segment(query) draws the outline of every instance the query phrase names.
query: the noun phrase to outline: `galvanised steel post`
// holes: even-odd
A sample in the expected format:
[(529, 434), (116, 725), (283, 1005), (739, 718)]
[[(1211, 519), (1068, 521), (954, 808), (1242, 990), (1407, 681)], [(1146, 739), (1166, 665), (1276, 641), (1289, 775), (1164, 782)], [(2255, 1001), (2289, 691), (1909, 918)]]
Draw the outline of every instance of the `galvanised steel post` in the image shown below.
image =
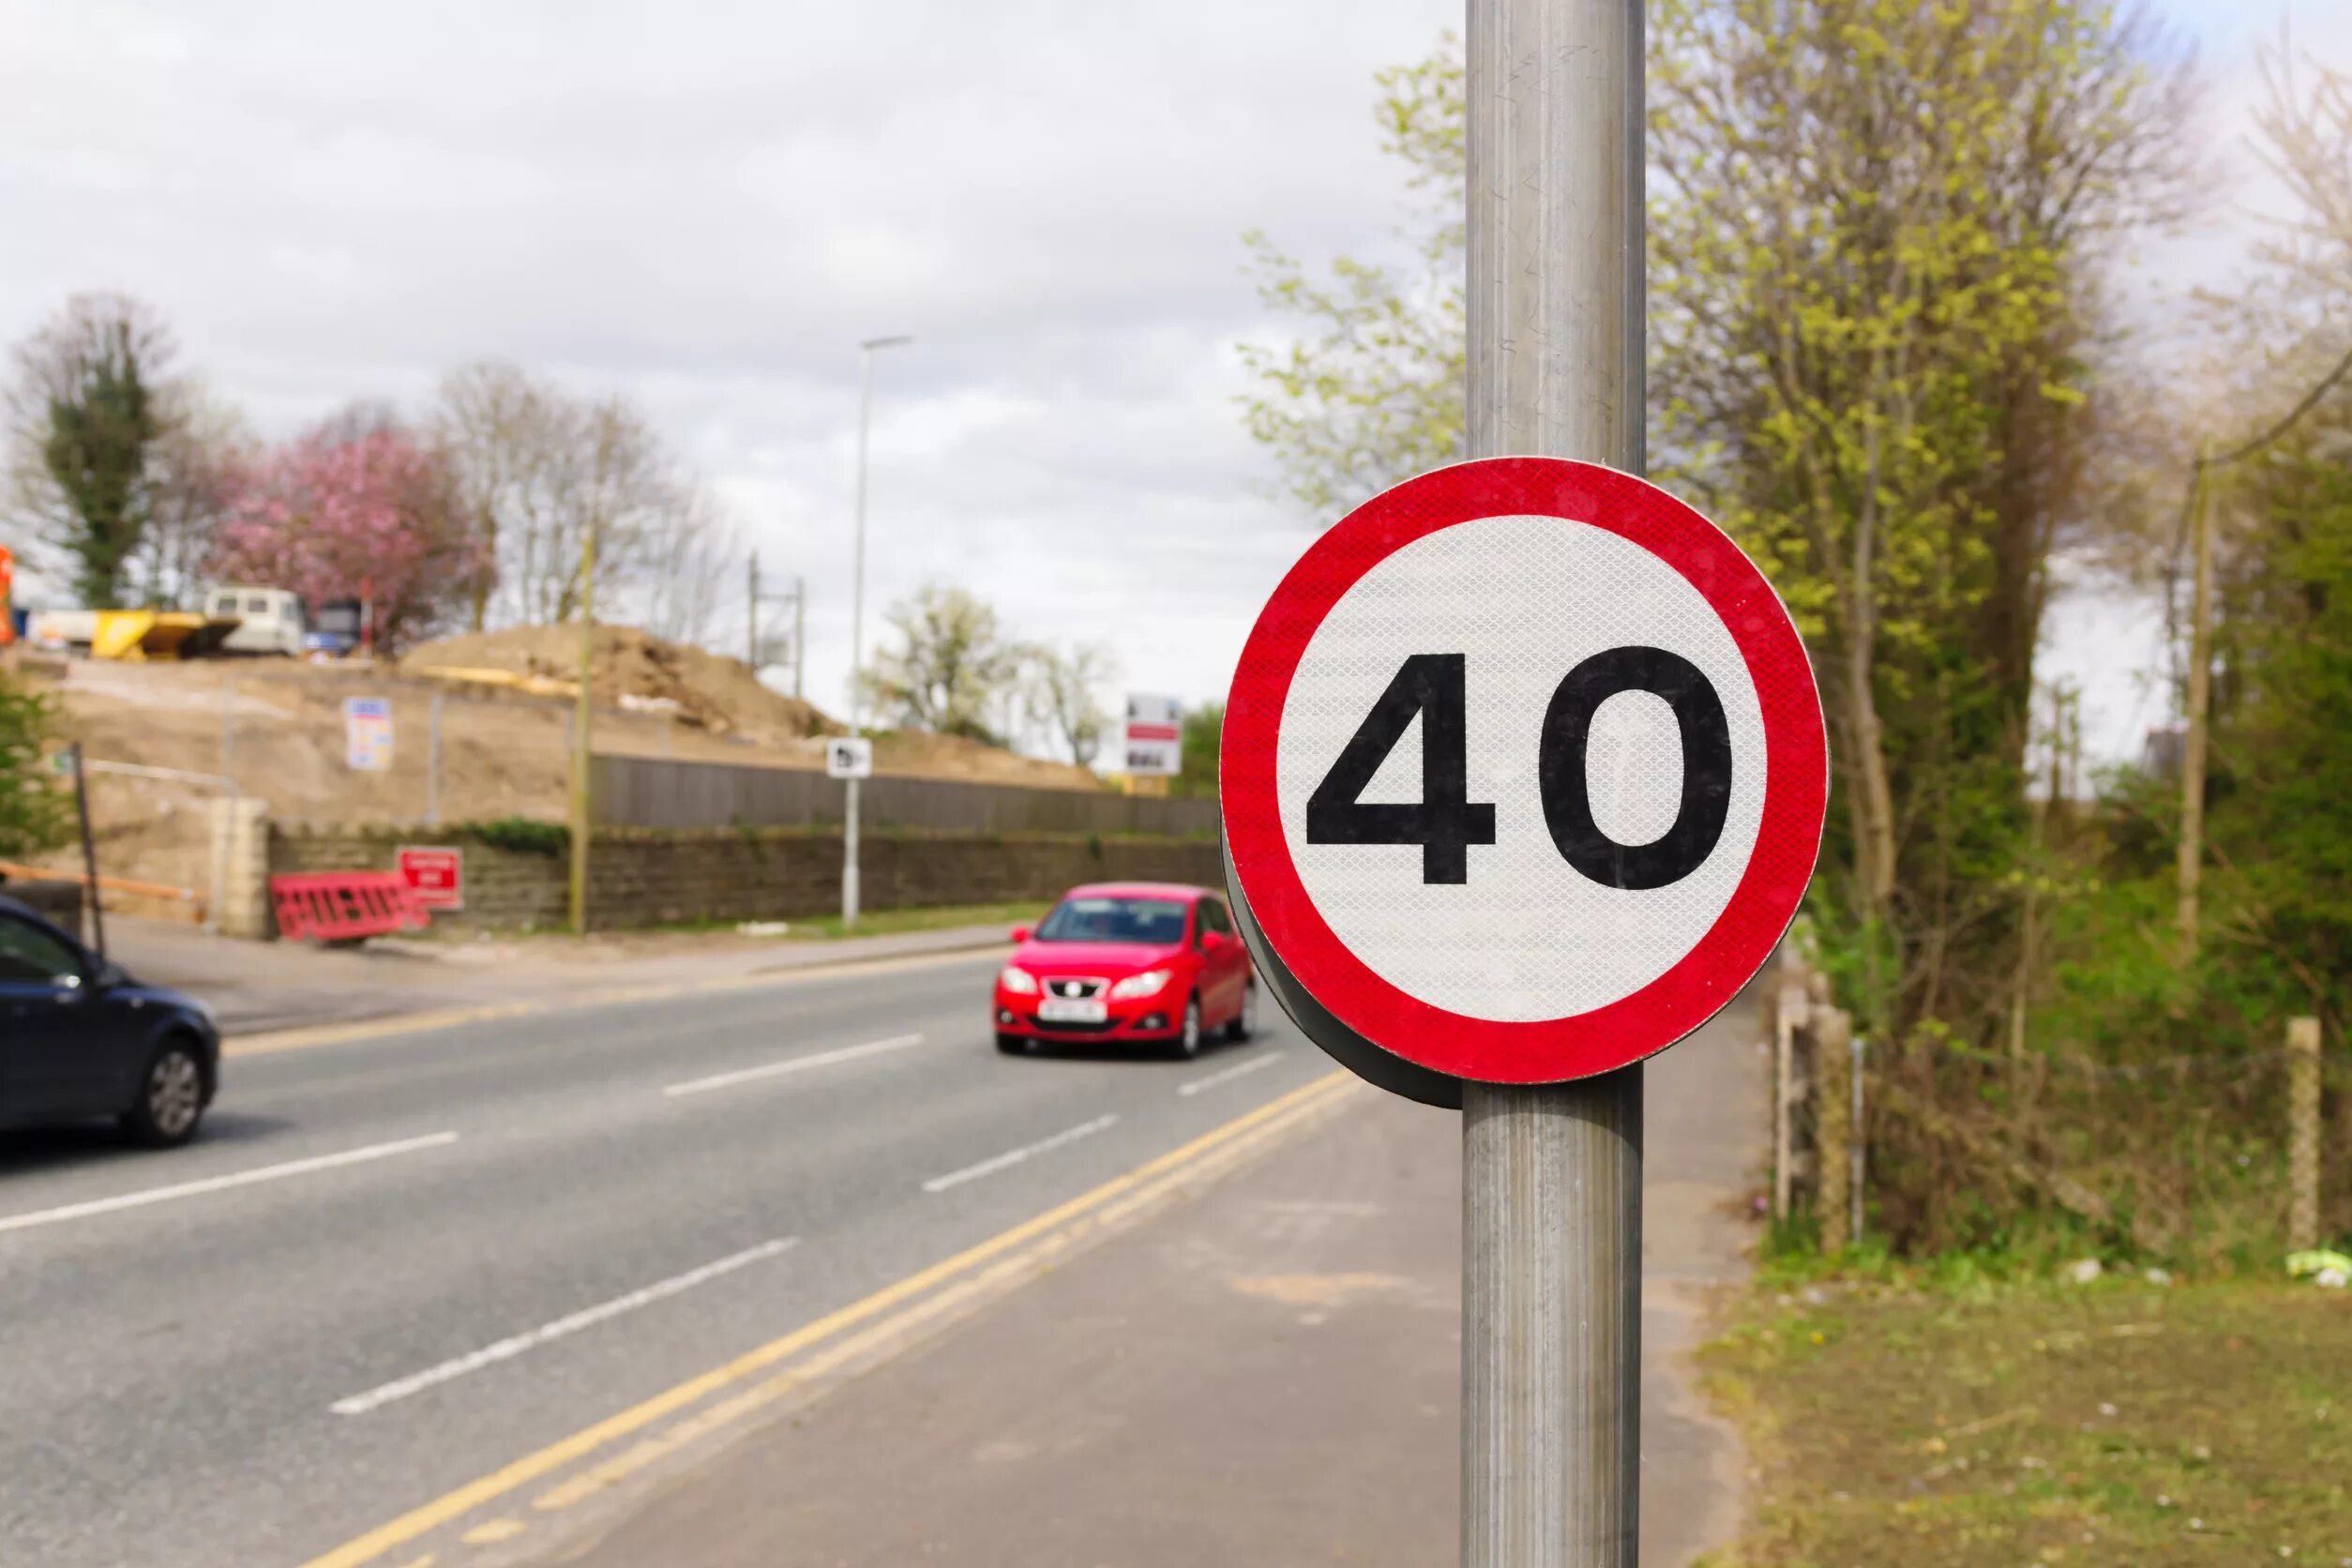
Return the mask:
[[(1463, 1568), (1630, 1568), (1637, 1561), (1642, 1068), (1636, 1065), (1575, 1084), (1464, 1088)], [(1598, 461), (1639, 475), (1644, 465), (1643, 0), (1467, 0), (1468, 456), (1543, 455)]]

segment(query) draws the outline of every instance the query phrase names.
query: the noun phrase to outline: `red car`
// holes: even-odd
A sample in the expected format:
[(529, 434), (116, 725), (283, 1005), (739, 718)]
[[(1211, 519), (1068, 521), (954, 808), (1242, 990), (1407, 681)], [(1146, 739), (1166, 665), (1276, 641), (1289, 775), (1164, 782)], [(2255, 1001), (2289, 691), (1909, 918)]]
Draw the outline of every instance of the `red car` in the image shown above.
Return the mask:
[(995, 981), (992, 1015), (1000, 1051), (1024, 1053), (1033, 1042), (1159, 1044), (1188, 1059), (1198, 1054), (1209, 1031), (1222, 1029), (1230, 1040), (1246, 1040), (1256, 1029), (1257, 988), (1249, 957), (1221, 897), (1201, 889), (1176, 884), (1107, 883), (1072, 889), (1035, 928), (1015, 927), (1016, 951)]

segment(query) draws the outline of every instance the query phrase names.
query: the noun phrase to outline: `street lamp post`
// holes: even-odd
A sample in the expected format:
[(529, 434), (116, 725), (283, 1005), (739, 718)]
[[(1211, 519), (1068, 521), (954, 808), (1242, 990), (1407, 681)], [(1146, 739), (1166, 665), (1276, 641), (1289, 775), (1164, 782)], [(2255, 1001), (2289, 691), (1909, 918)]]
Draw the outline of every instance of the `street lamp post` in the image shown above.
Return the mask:
[[(852, 596), (852, 734), (863, 736), (863, 591), (865, 572), (867, 456), (874, 355), (876, 350), (909, 344), (913, 339), (903, 334), (866, 339), (861, 344), (861, 391), (856, 475)], [(852, 777), (846, 784), (844, 854), (841, 891), (844, 932), (855, 931), (860, 901), (859, 855), (859, 818), (861, 780)]]

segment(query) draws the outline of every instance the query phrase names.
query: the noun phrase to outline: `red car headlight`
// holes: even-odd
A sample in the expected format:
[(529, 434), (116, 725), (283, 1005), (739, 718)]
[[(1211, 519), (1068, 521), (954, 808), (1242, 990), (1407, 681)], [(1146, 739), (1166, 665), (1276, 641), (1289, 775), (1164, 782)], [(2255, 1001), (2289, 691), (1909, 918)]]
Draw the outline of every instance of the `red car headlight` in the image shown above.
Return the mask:
[(1167, 987), (1173, 976), (1171, 970), (1163, 968), (1144, 972), (1120, 980), (1111, 987), (1108, 995), (1111, 1000), (1130, 1000), (1155, 995)]
[(1039, 988), (1036, 979), (1027, 972), (1017, 967), (1008, 966), (1002, 970), (998, 978), (998, 985), (1007, 992), (1024, 995), (1037, 994)]

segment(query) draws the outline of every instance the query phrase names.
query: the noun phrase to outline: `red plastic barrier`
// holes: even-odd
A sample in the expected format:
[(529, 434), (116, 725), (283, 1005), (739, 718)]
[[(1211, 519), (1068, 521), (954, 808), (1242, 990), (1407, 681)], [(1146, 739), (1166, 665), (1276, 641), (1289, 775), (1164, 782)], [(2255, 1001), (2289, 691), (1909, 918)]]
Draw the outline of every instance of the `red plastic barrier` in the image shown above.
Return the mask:
[(413, 889), (395, 872), (324, 872), (279, 875), (269, 879), (279, 931), (285, 940), (346, 941), (427, 927), (430, 918)]

